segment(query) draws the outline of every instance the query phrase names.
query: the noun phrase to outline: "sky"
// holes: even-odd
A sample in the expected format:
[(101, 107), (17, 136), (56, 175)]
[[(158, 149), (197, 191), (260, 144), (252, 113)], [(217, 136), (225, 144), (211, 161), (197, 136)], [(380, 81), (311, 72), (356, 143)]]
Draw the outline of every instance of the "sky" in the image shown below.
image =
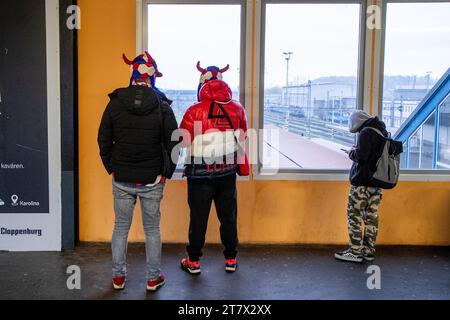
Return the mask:
[(222, 75), (233, 90), (239, 86), (239, 81), (241, 37), (241, 9), (239, 5), (156, 5), (149, 5), (149, 38), (148, 43), (149, 51), (157, 62), (158, 67), (165, 77), (158, 79), (157, 86), (166, 89), (189, 89), (196, 90), (199, 83), (200, 73), (196, 67), (197, 61), (201, 61), (201, 66), (205, 68), (212, 65), (222, 68), (229, 64), (231, 69)]
[[(293, 55), (290, 64), (290, 82), (302, 83), (308, 80), (326, 76), (357, 76), (359, 41), (359, 19), (360, 9), (358, 4), (268, 4), (266, 10), (265, 87), (284, 86), (286, 81), (286, 62), (282, 52), (292, 51)], [(149, 8), (149, 50), (156, 60), (165, 77), (158, 80), (158, 86), (165, 89), (197, 89), (199, 74), (195, 66), (199, 59), (203, 66), (216, 65), (220, 67), (230, 64), (230, 70), (224, 74), (224, 78), (233, 89), (238, 88), (241, 50), (241, 13), (239, 5), (161, 5), (151, 4)], [(425, 75), (429, 70), (434, 78), (439, 78), (450, 66), (450, 3), (389, 3), (388, 8), (387, 21), (385, 68), (385, 75)]]
[(432, 78), (440, 78), (450, 66), (450, 3), (414, 3), (410, 4), (390, 3), (387, 10), (385, 72), (386, 75), (394, 75), (403, 74), (424, 76), (429, 70)]
[(292, 58), (290, 62), (290, 83), (297, 78), (297, 82), (303, 82), (325, 76), (339, 75), (344, 76), (357, 76), (359, 40), (359, 4), (268, 4), (266, 11), (265, 64), (266, 87), (279, 86), (284, 86), (286, 82), (286, 63), (282, 52), (293, 52)]

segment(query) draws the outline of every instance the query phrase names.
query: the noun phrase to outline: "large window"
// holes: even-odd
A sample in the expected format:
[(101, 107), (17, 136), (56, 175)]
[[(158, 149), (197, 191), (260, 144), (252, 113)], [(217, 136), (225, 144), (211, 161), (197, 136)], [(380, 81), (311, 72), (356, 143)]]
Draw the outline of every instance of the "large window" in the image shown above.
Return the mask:
[(333, 170), (350, 169), (351, 162), (343, 150), (348, 149), (355, 144), (355, 136), (348, 131), (348, 117), (358, 106), (358, 76), (360, 33), (360, 4), (300, 4), (267, 3), (265, 7), (264, 71), (263, 118), (264, 128), (276, 130), (276, 135), (265, 134), (263, 143), (264, 153), (273, 155), (263, 158), (263, 168), (270, 169), (287, 170), (318, 169)]
[(222, 68), (229, 64), (231, 68), (223, 75), (225, 81), (229, 84), (233, 92), (234, 99), (239, 100), (241, 57), (241, 4), (158, 4), (148, 3), (147, 8), (148, 15), (147, 20), (148, 39), (146, 48), (153, 56), (158, 64), (158, 68), (165, 75), (157, 80), (157, 86), (173, 100), (173, 108), (178, 121), (181, 120), (187, 108), (197, 102), (197, 89), (199, 84), (200, 74), (196, 67), (197, 62), (201, 60), (201, 66), (205, 68), (213, 65)]
[[(201, 75), (196, 66), (199, 60), (203, 69), (213, 65), (222, 68), (229, 65), (229, 70), (223, 73), (223, 80), (227, 82), (231, 89), (235, 100), (240, 100), (242, 48), (241, 23), (242, 7), (239, 1), (224, 1), (224, 5), (217, 2), (210, 4), (206, 1), (200, 1), (196, 4), (159, 3), (147, 0), (146, 8), (147, 16), (143, 18), (146, 22), (146, 48), (152, 55), (157, 62), (159, 71), (163, 73), (163, 77), (157, 79), (157, 87), (165, 93), (173, 102), (172, 107), (179, 124), (187, 109), (197, 102), (197, 91)], [(184, 148), (180, 157), (178, 169), (182, 168), (185, 159)]]
[(386, 24), (382, 110), (382, 117), (390, 132), (394, 135), (398, 132), (419, 126), (416, 133), (409, 137), (406, 146), (405, 154), (408, 158), (408, 162), (403, 162), (403, 168), (412, 169), (450, 169), (444, 165), (436, 165), (435, 156), (436, 140), (435, 142), (436, 121), (434, 112), (423, 124), (418, 124), (414, 117), (420, 117), (422, 112), (429, 112), (428, 105), (436, 102), (428, 101), (428, 95), (450, 67), (450, 3), (404, 3), (388, 2), (386, 8)]

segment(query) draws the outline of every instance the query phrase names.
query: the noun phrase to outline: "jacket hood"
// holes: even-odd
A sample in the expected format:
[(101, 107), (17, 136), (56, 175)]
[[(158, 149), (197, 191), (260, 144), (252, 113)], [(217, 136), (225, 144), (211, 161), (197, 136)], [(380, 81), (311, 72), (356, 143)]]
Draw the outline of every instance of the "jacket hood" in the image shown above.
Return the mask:
[(128, 111), (134, 114), (139, 115), (145, 115), (151, 113), (154, 109), (158, 107), (160, 103), (156, 92), (152, 88), (141, 86), (129, 86), (131, 87), (117, 89), (112, 93), (109, 96), (111, 99), (116, 98), (121, 101)]
[(379, 130), (386, 136), (388, 136), (388, 131), (386, 130), (386, 126), (384, 122), (380, 120), (376, 115), (375, 117), (371, 118), (364, 123), (363, 124), (359, 130), (359, 132), (365, 128), (369, 127), (374, 128)]
[(374, 117), (361, 110), (356, 110), (358, 111), (353, 112), (350, 117), (348, 122), (349, 126), (349, 131), (352, 133), (356, 133), (360, 131), (361, 130), (364, 123)]
[(230, 88), (224, 81), (220, 80), (212, 80), (204, 84), (200, 90), (200, 101), (207, 100), (214, 101), (225, 104), (230, 102), (232, 99), (232, 92)]

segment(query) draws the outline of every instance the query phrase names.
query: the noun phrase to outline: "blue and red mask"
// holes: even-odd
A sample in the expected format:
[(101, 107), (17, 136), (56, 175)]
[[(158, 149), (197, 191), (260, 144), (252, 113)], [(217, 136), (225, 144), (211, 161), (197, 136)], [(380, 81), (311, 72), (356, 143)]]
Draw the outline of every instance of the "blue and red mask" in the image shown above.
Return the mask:
[(200, 62), (200, 60), (197, 64), (197, 70), (201, 72), (200, 81), (197, 94), (198, 101), (200, 101), (200, 91), (203, 85), (207, 83), (208, 81), (217, 80), (222, 80), (223, 78), (222, 74), (229, 70), (229, 65), (228, 65), (224, 68), (221, 69), (215, 66), (210, 66), (205, 69), (201, 67)]
[(130, 80), (130, 87), (134, 81), (143, 80), (149, 79), (150, 81), (151, 87), (156, 88), (156, 78), (164, 76), (158, 69), (156, 62), (146, 50), (145, 53), (138, 56), (132, 61), (127, 58), (124, 53), (122, 57), (125, 63), (131, 66), (131, 70), (132, 74)]

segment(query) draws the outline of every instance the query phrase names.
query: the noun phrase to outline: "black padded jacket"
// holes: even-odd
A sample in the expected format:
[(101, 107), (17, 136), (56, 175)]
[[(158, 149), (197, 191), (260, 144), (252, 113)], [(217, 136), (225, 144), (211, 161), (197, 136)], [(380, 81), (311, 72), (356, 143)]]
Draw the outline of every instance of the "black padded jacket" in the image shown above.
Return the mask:
[[(110, 174), (114, 173), (115, 180), (120, 182), (139, 183), (153, 183), (162, 172), (163, 166), (163, 159), (161, 143), (163, 135), (165, 145), (170, 155), (178, 142), (171, 142), (172, 132), (178, 128), (177, 122), (171, 107), (165, 97), (151, 88), (139, 86), (129, 86), (131, 87), (118, 89), (109, 95), (110, 101), (103, 115), (98, 134), (98, 142), (101, 158), (106, 171)], [(160, 118), (160, 112), (158, 106), (160, 106), (163, 121), (164, 131), (162, 136), (162, 128)], [(171, 173), (176, 169), (176, 161), (172, 164)]]

